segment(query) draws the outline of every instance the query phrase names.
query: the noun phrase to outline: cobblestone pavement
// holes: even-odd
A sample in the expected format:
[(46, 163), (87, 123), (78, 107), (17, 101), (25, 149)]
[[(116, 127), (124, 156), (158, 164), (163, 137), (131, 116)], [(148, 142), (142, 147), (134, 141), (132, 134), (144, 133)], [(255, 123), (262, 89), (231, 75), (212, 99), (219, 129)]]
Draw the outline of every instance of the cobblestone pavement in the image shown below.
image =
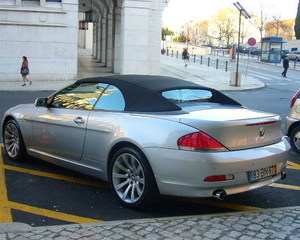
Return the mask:
[(100, 240), (113, 239), (117, 240), (122, 239), (134, 239), (138, 240), (142, 239), (157, 240), (163, 239), (178, 240), (196, 239), (211, 240), (254, 240), (259, 240), (263, 239), (270, 240), (278, 239), (289, 240), (300, 240), (300, 207), (295, 207), (263, 210), (250, 212), (241, 212), (217, 215), (195, 216), (180, 217), (153, 219), (118, 221), (103, 223), (82, 224), (32, 228), (28, 225), (15, 223), (11, 224), (0, 224), (0, 240), (35, 240), (39, 239), (44, 240), (51, 240), (49, 239), (62, 240), (77, 239), (84, 240), (95, 239)]

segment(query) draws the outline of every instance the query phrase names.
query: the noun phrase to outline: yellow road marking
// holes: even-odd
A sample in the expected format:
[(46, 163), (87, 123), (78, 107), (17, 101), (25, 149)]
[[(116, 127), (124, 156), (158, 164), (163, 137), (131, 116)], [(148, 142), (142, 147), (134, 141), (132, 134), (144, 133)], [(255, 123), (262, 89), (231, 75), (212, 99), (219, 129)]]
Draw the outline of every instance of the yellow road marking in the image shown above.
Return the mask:
[(11, 210), (8, 205), (8, 200), (7, 195), (6, 184), (5, 173), (2, 155), (2, 147), (0, 144), (0, 223), (12, 222), (12, 219)]
[(292, 169), (300, 170), (300, 164), (297, 164), (293, 162), (289, 161), (287, 162), (288, 164), (287, 168)]
[(274, 183), (269, 185), (271, 187), (282, 188), (287, 189), (296, 190), (300, 191), (300, 186), (289, 185), (283, 184)]
[(50, 210), (44, 209), (23, 204), (9, 201), (8, 203), (10, 208), (27, 212), (34, 214), (56, 219), (65, 221), (69, 222), (80, 223), (85, 223), (100, 222), (104, 222), (100, 220), (83, 217), (78, 216)]
[(109, 186), (108, 185), (100, 182), (90, 180), (86, 180), (63, 175), (46, 172), (35, 170), (26, 169), (18, 167), (8, 165), (4, 165), (4, 167), (5, 169), (15, 171), (29, 174), (39, 176), (45, 177), (53, 179), (61, 180), (70, 182), (75, 183), (92, 186), (101, 188), (105, 188)]

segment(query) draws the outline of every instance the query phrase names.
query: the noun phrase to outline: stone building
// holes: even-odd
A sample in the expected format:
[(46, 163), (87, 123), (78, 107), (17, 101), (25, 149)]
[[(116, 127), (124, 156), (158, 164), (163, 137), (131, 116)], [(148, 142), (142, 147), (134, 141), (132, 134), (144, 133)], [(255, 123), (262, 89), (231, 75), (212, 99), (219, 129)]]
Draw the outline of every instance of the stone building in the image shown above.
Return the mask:
[(92, 53), (95, 58), (114, 73), (129, 74), (160, 74), (160, 55), (161, 19), (162, 11), (167, 4), (167, 0), (0, 0), (0, 81), (18, 81), (20, 77), (19, 73), (23, 55), (28, 57), (30, 65), (31, 76), (33, 80), (52, 80), (56, 81), (76, 79), (77, 73), (78, 46), (85, 46), (87, 26), (92, 27)]

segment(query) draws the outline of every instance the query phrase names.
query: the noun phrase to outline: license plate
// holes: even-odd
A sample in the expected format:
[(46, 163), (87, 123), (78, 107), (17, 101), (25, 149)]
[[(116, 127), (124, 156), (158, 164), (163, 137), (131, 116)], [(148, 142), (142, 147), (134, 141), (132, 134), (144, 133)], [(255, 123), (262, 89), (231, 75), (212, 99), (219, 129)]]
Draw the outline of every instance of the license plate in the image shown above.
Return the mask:
[(265, 179), (269, 177), (271, 177), (277, 174), (277, 169), (276, 165), (274, 165), (272, 166), (263, 168), (256, 170), (255, 170), (248, 172), (248, 174), (250, 182), (253, 182)]

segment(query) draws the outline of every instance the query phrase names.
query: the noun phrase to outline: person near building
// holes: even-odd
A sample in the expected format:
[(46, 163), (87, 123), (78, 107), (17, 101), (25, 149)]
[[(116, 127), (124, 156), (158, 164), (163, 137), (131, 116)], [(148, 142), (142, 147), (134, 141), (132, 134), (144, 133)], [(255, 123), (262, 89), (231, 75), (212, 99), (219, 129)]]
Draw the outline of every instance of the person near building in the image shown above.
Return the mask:
[(189, 56), (188, 49), (186, 48), (184, 48), (182, 53), (182, 57), (184, 61), (185, 67), (187, 67), (189, 60)]
[(29, 75), (29, 64), (28, 60), (26, 56), (24, 56), (22, 57), (23, 61), (21, 67), (21, 73), (23, 81), (23, 85), (21, 86), (26, 86), (26, 81), (29, 82), (30, 86), (32, 83), (32, 81), (26, 77)]
[(285, 56), (283, 60), (283, 66), (284, 70), (281, 75), (284, 77), (286, 77), (286, 74), (289, 67), (289, 60), (288, 56)]

